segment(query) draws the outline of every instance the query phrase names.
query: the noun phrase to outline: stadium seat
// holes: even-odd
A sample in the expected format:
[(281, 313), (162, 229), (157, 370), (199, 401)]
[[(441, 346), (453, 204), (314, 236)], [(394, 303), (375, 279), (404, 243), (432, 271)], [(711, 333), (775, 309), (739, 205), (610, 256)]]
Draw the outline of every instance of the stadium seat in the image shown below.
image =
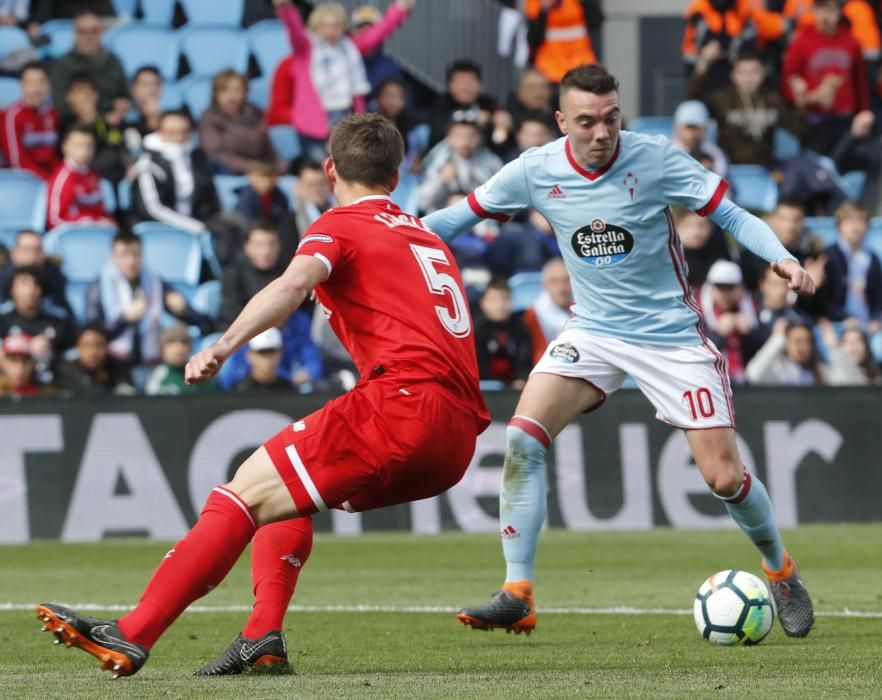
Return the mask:
[(298, 134), (294, 128), (286, 125), (278, 125), (269, 127), (268, 133), (275, 151), (279, 158), (284, 161), (289, 162), (299, 157), (302, 152)]
[(20, 228), (15, 226), (0, 225), (0, 245), (4, 246), (8, 249), (13, 247)]
[[(138, 6), (138, 0), (112, 0), (113, 5), (116, 12), (119, 17), (131, 19), (134, 17)], [(160, 2), (155, 4), (163, 5)]]
[(751, 165), (733, 165), (728, 169), (727, 180), (732, 185), (734, 201), (741, 206), (750, 210), (765, 212), (771, 212), (777, 204), (778, 196), (778, 187), (767, 170), (761, 166)]
[(0, 77), (0, 110), (5, 109), (21, 98), (21, 92), (18, 79), (10, 77)]
[(244, 0), (224, 0), (220, 3), (216, 0), (179, 0), (187, 17), (188, 26), (212, 24), (240, 27), (244, 8)]
[(14, 26), (2, 26), (0, 29), (0, 58), (3, 58), (16, 51), (33, 48), (26, 32)]
[(168, 27), (143, 23), (130, 23), (111, 30), (105, 36), (105, 43), (119, 58), (128, 77), (131, 78), (139, 68), (150, 65), (155, 66), (165, 80), (174, 81), (177, 75), (180, 52), (180, 44), (177, 34)]
[(782, 128), (775, 128), (773, 135), (773, 159), (781, 161), (786, 161), (798, 155), (801, 150), (801, 145), (797, 137), (787, 130)]
[(129, 211), (131, 207), (131, 199), (132, 183), (128, 180), (122, 180), (117, 187), (117, 194), (118, 198), (117, 203), (118, 210), (123, 211)]
[(871, 350), (877, 362), (882, 363), (882, 332), (876, 332), (870, 339)]
[(212, 79), (209, 77), (192, 75), (184, 78), (177, 84), (181, 94), (184, 106), (186, 106), (194, 120), (198, 120), (203, 112), (211, 105), (212, 97)]
[(189, 287), (195, 289), (198, 283), (202, 264), (202, 245), (200, 237), (157, 222), (142, 222), (134, 226), (134, 232), (141, 237), (143, 246), (145, 267), (161, 276), (163, 280), (178, 287)]
[(101, 183), (101, 189), (104, 205), (106, 210), (111, 213), (115, 212), (117, 209), (117, 203), (116, 190), (112, 182), (102, 178)]
[(882, 218), (876, 217), (871, 220), (869, 230), (865, 241), (865, 245), (882, 260)]
[(65, 296), (77, 321), (82, 324), (86, 321), (86, 302), (87, 292), (91, 282), (75, 282), (68, 280), (65, 289)]
[(183, 96), (178, 82), (164, 82), (160, 99), (160, 108), (164, 110), (180, 109), (183, 104)]
[(193, 296), (192, 304), (194, 309), (207, 316), (213, 319), (217, 318), (219, 311), (221, 300), (221, 282), (217, 280), (212, 280), (199, 285)]
[(542, 272), (523, 272), (513, 275), (509, 280), (509, 287), (511, 291), (512, 305), (512, 309), (517, 312), (525, 310), (531, 306), (539, 295), (542, 289)]
[(3, 195), (0, 199), (0, 220), (4, 227), (32, 228), (40, 232), (44, 232), (46, 213), (46, 185), (42, 180), (28, 171), (11, 169), (1, 169), (0, 174), (0, 191)]
[(853, 200), (858, 200), (863, 190), (867, 175), (865, 171), (854, 170), (842, 174), (842, 179), (847, 186), (847, 193)]
[(176, 0), (141, 0), (140, 4), (142, 11), (144, 22), (163, 26), (170, 27), (173, 19)]
[(260, 68), (262, 75), (267, 78), (271, 78), (278, 64), (291, 53), (291, 47), (284, 27), (279, 20), (265, 20), (255, 24), (247, 30), (247, 36), (251, 52)]
[(74, 29), (72, 20), (56, 19), (44, 23), (40, 28), (40, 34), (49, 38), (49, 43), (41, 48), (41, 55), (45, 58), (57, 58), (67, 53), (73, 48), (74, 40)]
[(297, 201), (294, 189), (297, 181), (297, 177), (292, 175), (281, 175), (277, 181), (277, 185), (286, 196), (289, 202), (289, 207), (292, 211), (297, 207)]
[(400, 207), (402, 211), (416, 215), (418, 208), (419, 194), (418, 192), (420, 181), (419, 177), (413, 173), (401, 172), (398, 185), (391, 195), (392, 201)]
[(817, 234), (822, 241), (825, 247), (833, 244), (837, 240), (838, 232), (835, 217), (806, 217), (805, 222), (806, 228)]
[(231, 68), (241, 73), (247, 73), (249, 52), (247, 40), (244, 33), (240, 30), (222, 26), (196, 26), (180, 31), (180, 47), (193, 75), (212, 77), (221, 71)]
[(639, 117), (633, 120), (626, 125), (627, 130), (648, 135), (663, 135), (671, 138), (673, 131), (673, 117), (669, 116), (647, 116), (645, 117)]
[(238, 200), (238, 196), (236, 190), (248, 184), (248, 180), (247, 176), (232, 175), (216, 175), (214, 178), (214, 184), (223, 210), (226, 211), (234, 209)]
[(258, 107), (265, 112), (268, 106), (269, 100), (269, 94), (270, 86), (269, 79), (264, 77), (259, 77), (250, 79), (248, 90), (248, 101), (252, 104)]
[(116, 234), (116, 229), (111, 226), (90, 224), (70, 224), (57, 227), (45, 235), (43, 242), (44, 249), (47, 253), (59, 256), (62, 261), (62, 269), (69, 282), (89, 283), (96, 279), (105, 263), (110, 257), (113, 238)]

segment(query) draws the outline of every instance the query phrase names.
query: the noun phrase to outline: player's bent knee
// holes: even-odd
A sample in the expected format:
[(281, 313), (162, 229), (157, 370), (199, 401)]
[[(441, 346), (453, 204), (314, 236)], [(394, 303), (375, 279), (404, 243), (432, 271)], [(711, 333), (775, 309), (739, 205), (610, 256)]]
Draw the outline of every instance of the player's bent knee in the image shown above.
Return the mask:
[(740, 463), (732, 462), (722, 462), (718, 466), (712, 473), (706, 474), (705, 479), (708, 485), (714, 493), (724, 497), (734, 495), (741, 486), (744, 478), (743, 468)]

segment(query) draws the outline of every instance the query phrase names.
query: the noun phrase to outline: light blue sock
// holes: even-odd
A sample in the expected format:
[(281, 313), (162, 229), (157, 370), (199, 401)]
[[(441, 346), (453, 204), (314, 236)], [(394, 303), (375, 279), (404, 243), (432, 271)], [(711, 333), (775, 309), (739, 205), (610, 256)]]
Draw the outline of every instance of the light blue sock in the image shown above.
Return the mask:
[(528, 580), (533, 581), (535, 556), (538, 539), (546, 514), (546, 492), (545, 453), (550, 441), (547, 431), (537, 422), (522, 416), (515, 416), (507, 426), (507, 450), (504, 465), (503, 480), (500, 492), (500, 521), (503, 551), (506, 562), (506, 582)]
[(735, 521), (760, 551), (767, 567), (775, 572), (784, 567), (784, 545), (776, 521), (768, 493), (762, 482), (745, 470), (745, 478), (739, 491), (731, 497), (725, 497), (715, 494), (723, 500), (727, 510)]

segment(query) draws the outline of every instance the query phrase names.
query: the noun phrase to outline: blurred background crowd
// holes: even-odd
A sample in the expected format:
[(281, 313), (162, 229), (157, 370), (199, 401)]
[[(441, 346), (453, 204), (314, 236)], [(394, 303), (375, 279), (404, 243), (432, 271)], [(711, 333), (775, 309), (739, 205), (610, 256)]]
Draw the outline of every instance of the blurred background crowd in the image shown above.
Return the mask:
[[(392, 198), (406, 211), (423, 214), (458, 201), (522, 152), (561, 137), (555, 119), (556, 85), (569, 67), (603, 59), (596, 36), (605, 18), (600, 0), (515, 0), (499, 3), (499, 25), (482, 28), (491, 43), (508, 36), (520, 67), (512, 94), (496, 100), (484, 86), (482, 65), (466, 55), (449, 62), (440, 91), (401, 67), (385, 44), (430, 0), (385, 0), (367, 6), (262, 0), (0, 0), (0, 342), (0, 395), (174, 394), (195, 391), (344, 391), (355, 384), (356, 370), (320, 312), (309, 303), (284, 324), (257, 337), (234, 357), (214, 383), (188, 388), (182, 369), (191, 352), (217, 338), (253, 294), (282, 272), (307, 227), (334, 204), (322, 171), (326, 139), (337, 120), (354, 111), (379, 111), (398, 125), (407, 146), (400, 184)], [(686, 89), (673, 115), (629, 115), (625, 129), (666, 136), (730, 182), (733, 200), (762, 216), (817, 281), (817, 296), (797, 299), (766, 265), (697, 213), (674, 211), (695, 294), (711, 336), (727, 358), (733, 382), (741, 384), (841, 385), (882, 384), (882, 221), (879, 217), (882, 158), (881, 3), (862, 0), (692, 0), (686, 10), (681, 46)], [(571, 289), (553, 230), (538, 212), (530, 210), (506, 224), (488, 220), (452, 242), (473, 306), (480, 372), (486, 389), (522, 386), (533, 363), (570, 317)]]

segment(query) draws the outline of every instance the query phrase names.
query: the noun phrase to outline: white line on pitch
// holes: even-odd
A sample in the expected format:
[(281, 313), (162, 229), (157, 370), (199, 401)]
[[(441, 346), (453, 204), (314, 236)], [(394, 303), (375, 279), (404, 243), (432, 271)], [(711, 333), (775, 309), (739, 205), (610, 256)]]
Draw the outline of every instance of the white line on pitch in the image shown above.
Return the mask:
[[(452, 606), (401, 606), (379, 605), (294, 605), (289, 607), (289, 611), (313, 613), (334, 612), (359, 613), (363, 612), (380, 613), (455, 613), (459, 608)], [(538, 608), (538, 612), (545, 614), (574, 615), (651, 615), (684, 616), (692, 615), (692, 609), (643, 608), (623, 606), (593, 608), (583, 607), (564, 607)], [(815, 611), (817, 617), (826, 617), (882, 619), (882, 611), (858, 611), (846, 609), (836, 611)], [(247, 605), (193, 605), (186, 610), (195, 613), (251, 612), (252, 607)], [(79, 611), (129, 611), (132, 605), (86, 603), (63, 604)], [(0, 612), (10, 612), (31, 611), (36, 607), (36, 603), (7, 603), (0, 603)]]

